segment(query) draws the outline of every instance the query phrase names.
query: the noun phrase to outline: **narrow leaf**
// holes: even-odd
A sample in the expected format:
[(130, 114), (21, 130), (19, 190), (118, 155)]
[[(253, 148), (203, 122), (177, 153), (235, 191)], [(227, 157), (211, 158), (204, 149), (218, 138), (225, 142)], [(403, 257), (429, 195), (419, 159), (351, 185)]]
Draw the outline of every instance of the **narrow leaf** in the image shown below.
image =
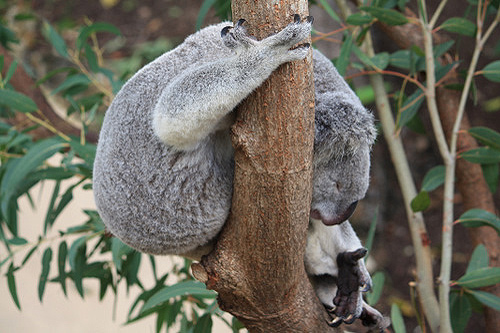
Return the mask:
[(466, 212), (460, 216), (460, 218), (455, 222), (461, 224), (466, 227), (472, 227), (489, 226), (495, 229), (500, 236), (500, 219), (495, 215), (487, 211), (480, 209), (471, 209)]
[(199, 333), (212, 332), (212, 324), (213, 324), (211, 316), (208, 312), (199, 318), (194, 327), (193, 333)]
[(481, 72), (488, 80), (495, 82), (500, 82), (500, 59), (489, 64), (485, 67), (483, 69)]
[(489, 263), (489, 259), (488, 254), (486, 248), (483, 244), (479, 244), (475, 249), (472, 254), (467, 268), (466, 273), (467, 274), (478, 269), (488, 267)]
[(206, 298), (214, 298), (217, 294), (211, 290), (207, 290), (205, 284), (195, 281), (184, 281), (178, 283), (171, 286), (164, 287), (150, 298), (143, 306), (140, 312), (141, 313), (174, 297), (180, 296), (193, 295)]
[(475, 36), (476, 28), (475, 24), (467, 19), (459, 17), (453, 17), (446, 20), (439, 28), (447, 31), (460, 34), (472, 37)]
[(58, 253), (58, 264), (59, 282), (64, 293), (66, 297), (67, 296), (66, 285), (66, 274), (65, 269), (67, 254), (68, 253), (67, 244), (65, 241), (62, 241), (59, 246)]
[(471, 149), (460, 154), (460, 158), (461, 157), (468, 161), (473, 163), (486, 164), (500, 163), (500, 151), (498, 150), (492, 149), (488, 147), (478, 147), (480, 148)]
[(493, 164), (481, 164), (482, 172), (483, 170), (483, 175), (492, 194), (496, 193), (500, 177), (500, 170), (499, 165), (500, 164), (497, 163)]
[(366, 293), (366, 298), (369, 305), (373, 306), (377, 303), (381, 296), (384, 285), (385, 279), (385, 275), (381, 272), (376, 272), (372, 277), (372, 281), (373, 285), (372, 290)]
[(358, 8), (370, 14), (375, 17), (380, 21), (389, 25), (402, 25), (408, 23), (408, 19), (401, 13), (396, 11), (396, 10), (377, 7), (362, 6)]
[(468, 132), (475, 138), (483, 144), (497, 150), (500, 150), (500, 133), (499, 133), (494, 130), (487, 127), (472, 127), (474, 128), (470, 128)]
[(373, 21), (373, 17), (369, 15), (364, 15), (360, 13), (355, 13), (351, 15), (346, 19), (347, 24), (355, 25), (357, 26), (371, 23)]
[(326, 0), (318, 0), (322, 7), (333, 20), (340, 23), (341, 22), (342, 22), (341, 20), (336, 13), (329, 4)]
[(340, 75), (343, 76), (345, 75), (347, 67), (349, 63), (350, 56), (352, 51), (353, 40), (352, 39), (352, 35), (348, 34), (342, 45), (339, 56), (336, 61), (336, 67)]
[(30, 113), (39, 109), (36, 104), (32, 99), (25, 95), (21, 93), (12, 90), (2, 89), (0, 91), (0, 105), (2, 105), (21, 112), (26, 113)]
[(450, 312), (452, 328), (454, 333), (463, 333), (466, 327), (472, 313), (472, 308), (468, 299), (466, 295), (455, 293), (451, 293), (450, 298)]
[(465, 288), (471, 288), (473, 289), (493, 285), (500, 282), (500, 267), (484, 267), (467, 273), (459, 279), (456, 283), (461, 286)]
[(52, 259), (52, 250), (49, 246), (44, 252), (42, 259), (42, 269), (39, 280), (38, 291), (38, 295), (40, 302), (42, 302), (46, 284), (47, 280), (50, 270), (50, 263)]
[(52, 91), (51, 94), (54, 95), (62, 91), (78, 85), (87, 85), (90, 83), (90, 79), (86, 76), (82, 74), (79, 74), (75, 75), (71, 75), (67, 77), (67, 79)]
[(19, 310), (21, 309), (19, 299), (18, 299), (16, 283), (14, 275), (15, 267), (14, 269), (13, 263), (11, 263), (8, 270), (7, 274), (7, 281), (9, 290), (12, 298), (16, 306)]
[(474, 296), (475, 300), (476, 299), (483, 304), (496, 310), (496, 311), (500, 311), (500, 297), (497, 296), (487, 292), (476, 290), (466, 290), (466, 292)]
[(3, 81), (3, 83), (4, 85), (8, 83), (14, 74), (17, 67), (17, 62), (18, 61), (14, 60), (9, 67), (9, 68), (5, 77)]
[(108, 32), (117, 35), (121, 35), (120, 30), (115, 26), (109, 23), (103, 22), (97, 22), (92, 24), (81, 29), (78, 37), (76, 43), (76, 47), (79, 51), (83, 47), (85, 42), (90, 35), (99, 32)]
[(381, 70), (383, 70), (388, 66), (390, 58), (388, 53), (386, 52), (382, 52), (377, 54), (373, 57), (371, 59), (374, 64), (375, 67)]
[(444, 182), (445, 176), (445, 172), (446, 170), (444, 166), (440, 165), (429, 170), (425, 176), (422, 183), (422, 190), (425, 191), (431, 191), (442, 185)]
[(63, 39), (55, 29), (46, 21), (43, 23), (43, 27), (42, 32), (45, 37), (52, 45), (58, 53), (62, 56), (66, 58), (69, 58), (67, 47)]
[(394, 333), (406, 333), (406, 329), (404, 323), (403, 317), (399, 308), (398, 305), (393, 303), (391, 307), (391, 318), (392, 324), (394, 331)]
[(134, 251), (132, 248), (125, 244), (119, 239), (114, 237), (111, 241), (111, 245), (112, 257), (114, 263), (118, 271), (121, 271), (122, 269), (123, 256), (124, 256)]

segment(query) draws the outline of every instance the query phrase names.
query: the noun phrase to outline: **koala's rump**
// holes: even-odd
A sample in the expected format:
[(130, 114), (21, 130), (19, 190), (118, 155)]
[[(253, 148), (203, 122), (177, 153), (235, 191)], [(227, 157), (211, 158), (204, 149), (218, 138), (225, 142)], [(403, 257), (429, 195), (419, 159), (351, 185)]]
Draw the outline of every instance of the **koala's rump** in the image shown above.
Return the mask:
[(153, 132), (151, 124), (152, 118), (151, 113), (162, 90), (175, 75), (195, 59), (184, 57), (187, 62), (179, 62), (178, 53), (183, 51), (179, 48), (166, 54), (138, 72), (119, 92), (106, 114), (101, 131), (94, 167), (94, 195), (98, 210), (108, 229), (127, 244), (143, 252), (155, 254), (184, 253), (204, 244), (215, 237), (222, 227), (227, 217), (230, 205), (232, 186), (232, 161), (226, 157), (221, 159), (220, 154), (215, 148), (220, 145), (221, 135), (209, 136), (198, 148), (188, 152), (176, 152), (160, 142)]

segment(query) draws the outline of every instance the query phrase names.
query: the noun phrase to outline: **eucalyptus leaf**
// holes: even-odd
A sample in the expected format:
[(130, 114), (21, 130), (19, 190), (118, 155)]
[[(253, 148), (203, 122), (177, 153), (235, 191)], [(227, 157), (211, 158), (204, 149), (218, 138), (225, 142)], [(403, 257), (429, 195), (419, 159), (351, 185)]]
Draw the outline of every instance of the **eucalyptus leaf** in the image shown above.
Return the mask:
[(500, 175), (500, 170), (499, 165), (498, 163), (494, 163), (492, 164), (481, 164), (482, 172), (483, 170), (483, 175), (492, 194), (496, 193), (498, 186)]
[(484, 267), (468, 272), (455, 282), (462, 287), (467, 288), (472, 288), (472, 289), (484, 287), (500, 283), (500, 267)]
[(460, 216), (460, 218), (455, 222), (461, 224), (466, 227), (472, 227), (489, 226), (495, 229), (496, 233), (500, 235), (500, 219), (495, 215), (487, 211), (480, 209), (471, 209), (466, 212)]
[(42, 269), (39, 280), (38, 291), (38, 295), (40, 302), (42, 302), (46, 284), (47, 280), (50, 270), (50, 265), (52, 258), (52, 250), (49, 246), (44, 252), (43, 254), (42, 261)]
[(372, 306), (373, 306), (377, 303), (381, 296), (385, 281), (385, 277), (384, 273), (380, 272), (376, 272), (372, 277), (372, 289), (368, 292), (366, 294), (367, 303)]
[(422, 190), (425, 191), (432, 191), (443, 184), (444, 184), (445, 177), (445, 173), (446, 169), (443, 165), (439, 165), (439, 166), (434, 167), (428, 171), (424, 177), (422, 184)]
[(0, 104), (9, 108), (25, 113), (30, 113), (38, 110), (38, 107), (34, 101), (29, 97), (21, 93), (14, 91), (15, 90), (0, 89)]
[(45, 37), (52, 45), (57, 52), (62, 56), (66, 58), (69, 58), (69, 56), (66, 44), (63, 39), (55, 29), (46, 21), (44, 21), (43, 25), (42, 32)]
[(492, 129), (487, 127), (473, 127), (468, 130), (468, 131), (472, 136), (483, 144), (497, 150), (500, 150), (500, 133), (499, 133)]
[(142, 313), (153, 307), (158, 305), (171, 299), (171, 298), (179, 296), (194, 295), (200, 296), (206, 298), (214, 298), (217, 294), (211, 290), (207, 290), (205, 285), (203, 283), (195, 281), (184, 281), (173, 285), (164, 287), (151, 297), (143, 306), (140, 312)]
[(446, 31), (460, 34), (472, 37), (475, 36), (476, 31), (476, 27), (474, 23), (469, 20), (465, 18), (457, 17), (451, 17), (441, 24), (440, 29), (446, 30)]
[(472, 308), (468, 299), (466, 295), (455, 293), (451, 293), (450, 298), (450, 312), (452, 328), (454, 333), (463, 333), (472, 314)]
[(477, 300), (483, 304), (496, 310), (496, 311), (500, 311), (500, 297), (497, 296), (490, 293), (478, 290), (466, 290), (466, 292), (470, 294)]
[(484, 76), (489, 80), (493, 82), (500, 82), (500, 59), (496, 61), (492, 62), (486, 66), (485, 66), (481, 72), (483, 76)]
[(488, 254), (486, 248), (483, 244), (478, 244), (480, 245), (477, 245), (472, 254), (466, 272), (466, 274), (479, 269), (488, 267), (489, 263), (489, 259)]
[(470, 162), (474, 163), (485, 164), (492, 164), (500, 162), (500, 150), (492, 149), (488, 147), (480, 147), (478, 148), (470, 149), (460, 154), (459, 156)]
[(7, 278), (7, 282), (10, 294), (16, 306), (20, 311), (21, 308), (20, 303), (18, 298), (17, 289), (14, 273), (15, 269), (13, 263), (11, 263), (8, 270), (7, 275), (6, 273)]
[(358, 8), (370, 14), (376, 18), (380, 21), (389, 25), (402, 25), (408, 23), (408, 19), (401, 13), (395, 10), (391, 9), (382, 8), (378, 7), (362, 6)]
[(410, 205), (414, 213), (415, 212), (420, 212), (426, 210), (429, 206), (431, 201), (429, 195), (427, 191), (422, 191), (418, 193), (418, 195), (411, 201)]
[(397, 304), (393, 303), (391, 307), (391, 320), (394, 333), (406, 333), (406, 330), (402, 314), (400, 309)]
[(91, 35), (100, 32), (106, 32), (111, 33), (117, 35), (121, 35), (120, 30), (115, 26), (110, 23), (104, 22), (97, 22), (82, 28), (80, 31), (76, 41), (76, 48), (79, 50), (83, 48), (86, 41)]

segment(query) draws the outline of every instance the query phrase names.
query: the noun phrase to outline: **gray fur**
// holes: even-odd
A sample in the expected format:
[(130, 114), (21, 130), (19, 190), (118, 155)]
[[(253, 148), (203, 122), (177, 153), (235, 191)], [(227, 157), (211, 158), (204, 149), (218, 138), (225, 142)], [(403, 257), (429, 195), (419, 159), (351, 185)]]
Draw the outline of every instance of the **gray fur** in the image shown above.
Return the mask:
[[(206, 28), (190, 36), (174, 50), (166, 53), (140, 70), (122, 88), (107, 111), (101, 131), (94, 168), (94, 190), (97, 207), (107, 228), (116, 236), (135, 249), (152, 254), (188, 254), (212, 241), (225, 223), (231, 204), (233, 169), (233, 152), (228, 130), (233, 122), (233, 109), (258, 86), (281, 64), (304, 58), (309, 50), (307, 46), (289, 49), (309, 35), (311, 27), (309, 22), (289, 24), (284, 30), (261, 41), (248, 37), (242, 24), (226, 30), (221, 39), (221, 30), (230, 23), (226, 22)], [(364, 196), (368, 185), (369, 153), (375, 137), (373, 117), (364, 107), (327, 58), (315, 50), (313, 54), (316, 97), (316, 126), (312, 209), (317, 217), (325, 222), (338, 220), (351, 204)], [(330, 228), (318, 221), (311, 220), (305, 263), (308, 273), (336, 275), (336, 258), (338, 253), (359, 248), (361, 244), (348, 222)], [(324, 304), (330, 304), (334, 295), (317, 290)], [(360, 260), (360, 264), (369, 279), (364, 263)]]

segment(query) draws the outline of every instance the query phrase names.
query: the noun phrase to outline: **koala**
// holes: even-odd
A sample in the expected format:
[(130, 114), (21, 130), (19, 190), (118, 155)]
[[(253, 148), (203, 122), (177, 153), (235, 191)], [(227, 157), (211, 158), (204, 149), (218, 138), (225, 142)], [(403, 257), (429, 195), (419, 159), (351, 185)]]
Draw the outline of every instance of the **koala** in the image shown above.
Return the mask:
[[(164, 54), (137, 72), (121, 89), (106, 112), (98, 143), (94, 166), (94, 192), (97, 208), (109, 231), (131, 247), (149, 254), (177, 254), (192, 257), (207, 253), (227, 219), (231, 205), (234, 162), (230, 133), (236, 106), (267, 79), (279, 65), (289, 62), (304, 59), (310, 50), (309, 43), (292, 48), (310, 35), (312, 18), (303, 21), (295, 14), (294, 21), (279, 32), (259, 41), (248, 35), (241, 19), (233, 27), (227, 22), (207, 27), (190, 36), (176, 48)], [(371, 279), (362, 258), (366, 252), (348, 221), (358, 201), (364, 197), (369, 182), (370, 150), (376, 135), (373, 117), (364, 107), (327, 58), (318, 51), (313, 50), (315, 96), (316, 100), (313, 191), (305, 263), (306, 269), (319, 298), (332, 314), (332, 327), (361, 317), (365, 324), (378, 328), (384, 328), (382, 315), (362, 301), (362, 292), (370, 289)]]

